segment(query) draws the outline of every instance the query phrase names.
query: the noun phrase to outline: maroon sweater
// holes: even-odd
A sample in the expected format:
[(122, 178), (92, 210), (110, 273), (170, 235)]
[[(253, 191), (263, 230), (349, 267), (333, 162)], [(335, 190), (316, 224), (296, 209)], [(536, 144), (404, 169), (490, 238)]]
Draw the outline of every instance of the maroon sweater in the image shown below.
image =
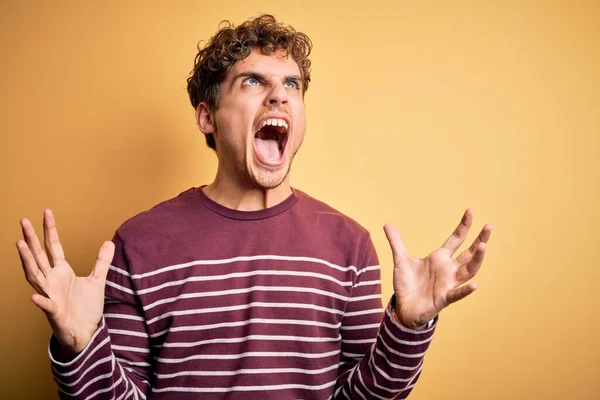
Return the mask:
[(297, 190), (283, 202), (269, 209), (254, 212), (234, 211), (213, 202), (198, 188), (193, 188), (125, 222), (115, 233), (116, 253), (108, 276), (104, 316), (89, 345), (71, 361), (60, 357), (61, 349), (54, 337), (49, 344), (52, 369), (62, 399), (170, 399), (191, 398), (214, 399), (379, 399), (406, 398), (422, 370), (423, 357), (432, 337), (434, 327), (422, 332), (412, 331), (399, 325), (392, 317), (390, 305), (382, 311), (379, 264), (368, 231), (343, 214)]

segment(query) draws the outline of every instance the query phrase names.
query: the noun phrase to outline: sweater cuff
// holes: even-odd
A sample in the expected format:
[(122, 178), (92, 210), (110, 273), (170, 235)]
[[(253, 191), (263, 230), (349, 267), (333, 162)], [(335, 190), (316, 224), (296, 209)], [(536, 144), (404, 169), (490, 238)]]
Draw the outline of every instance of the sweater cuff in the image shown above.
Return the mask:
[(109, 342), (109, 338), (108, 331), (103, 317), (96, 330), (92, 336), (89, 342), (81, 352), (74, 356), (52, 335), (49, 341), (48, 350), (50, 360), (53, 367), (59, 374), (77, 370), (82, 367), (91, 356)]
[(430, 327), (422, 330), (415, 330), (405, 327), (393, 317), (393, 306), (395, 303), (395, 298), (393, 295), (384, 313), (383, 326), (385, 334), (387, 337), (387, 343), (397, 343), (399, 348), (403, 345), (409, 345), (411, 355), (415, 357), (422, 356), (429, 346), (440, 316), (436, 316)]

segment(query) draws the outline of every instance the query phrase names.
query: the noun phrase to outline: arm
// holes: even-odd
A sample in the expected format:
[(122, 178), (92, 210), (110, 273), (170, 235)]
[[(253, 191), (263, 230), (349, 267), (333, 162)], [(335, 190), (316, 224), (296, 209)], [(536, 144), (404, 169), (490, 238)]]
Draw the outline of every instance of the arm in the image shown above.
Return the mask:
[[(469, 208), (464, 214), (458, 226), (441, 247), (422, 259), (409, 256), (398, 231), (390, 225), (386, 225), (384, 229), (392, 250), (394, 262), (394, 295), (386, 311), (375, 342), (357, 365), (348, 371), (343, 370), (333, 398), (370, 398), (383, 399), (406, 398), (414, 385), (422, 369), (422, 359), (431, 339), (434, 327), (423, 330), (421, 328), (438, 315), (447, 306), (468, 296), (476, 290), (476, 285), (467, 282), (476, 275), (482, 264), (485, 254), (486, 246), (491, 234), (492, 226), (485, 225), (471, 246), (453, 259), (455, 253), (465, 240), (472, 223), (472, 212)], [(373, 293), (380, 293), (379, 287)], [(375, 279), (379, 279), (379, 269)]]
[(341, 325), (342, 344), (340, 366), (333, 399), (395, 399), (406, 398), (415, 384), (422, 369), (424, 355), (432, 338), (434, 327), (421, 331), (410, 330), (402, 326), (393, 318), (391, 302), (384, 312), (382, 322), (381, 301), (380, 270), (373, 245), (369, 238), (364, 254), (364, 265), (372, 265), (359, 270), (357, 280), (352, 289), (352, 296), (348, 303)]
[(107, 277), (104, 316), (86, 348), (74, 358), (65, 360), (65, 350), (53, 335), (50, 342), (49, 351), (52, 367), (52, 374), (58, 386), (61, 399), (85, 399), (91, 397), (95, 399), (145, 399), (150, 387), (151, 359), (149, 336), (146, 330), (141, 305), (134, 294), (134, 290), (128, 271), (128, 264), (122, 240), (117, 233), (113, 240), (115, 247), (115, 254)]
[[(47, 209), (44, 214), (44, 251), (30, 221), (26, 219), (21, 220), (24, 239), (17, 242), (17, 246), (26, 278), (37, 293), (32, 296), (32, 302), (44, 312), (53, 330), (49, 350), (55, 379), (59, 387), (61, 398), (80, 399), (132, 399), (145, 398), (144, 394), (148, 389), (148, 379), (150, 368), (150, 346), (140, 306), (128, 273), (127, 262), (122, 240), (116, 235), (114, 242), (105, 242), (100, 249), (96, 263), (90, 275), (85, 277), (77, 277), (65, 258), (52, 212)], [(112, 260), (115, 266), (110, 266)], [(104, 301), (106, 295), (106, 307)]]

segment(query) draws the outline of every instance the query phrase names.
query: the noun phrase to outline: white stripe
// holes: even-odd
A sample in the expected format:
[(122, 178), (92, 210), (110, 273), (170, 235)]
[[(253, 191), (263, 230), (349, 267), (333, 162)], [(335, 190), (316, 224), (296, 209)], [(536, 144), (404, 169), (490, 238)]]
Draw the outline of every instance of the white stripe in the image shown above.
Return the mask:
[[(394, 392), (396, 391), (392, 389), (378, 384), (377, 379), (377, 374), (373, 371), (373, 367), (370, 362), (369, 364), (368, 362), (369, 369), (372, 376), (373, 382), (373, 386), (378, 389), (381, 390), (388, 392), (393, 397), (391, 398), (395, 397)], [(372, 360), (372, 359), (373, 358), (369, 359)]]
[(140, 348), (128, 346), (124, 346), (116, 345), (113, 344), (112, 347), (113, 350), (117, 350), (128, 351), (139, 353), (150, 353), (150, 350), (146, 348)]
[(388, 400), (388, 398), (380, 396), (372, 392), (367, 386), (364, 381), (362, 377), (361, 370), (359, 369), (357, 369), (358, 375), (359, 380), (365, 389), (372, 397), (369, 398), (371, 399), (376, 398), (382, 400)]
[(340, 329), (343, 330), (355, 330), (370, 329), (379, 328), (381, 324), (379, 323), (375, 323), (377, 324), (355, 325), (357, 326), (341, 326)]
[(391, 377), (375, 364), (374, 357), (371, 353), (371, 357), (368, 363), (372, 374), (373, 374), (375, 386), (379, 388), (387, 391), (394, 392), (395, 390), (387, 387), (379, 386), (374, 378), (378, 375), (373, 371), (373, 368), (382, 376), (392, 382), (401, 382), (407, 384), (411, 382), (414, 377), (414, 375), (408, 378), (395, 378)]
[[(434, 330), (434, 326), (433, 324), (426, 329), (420, 330), (419, 331), (410, 329), (406, 327), (405, 327), (401, 324), (392, 316), (391, 311), (391, 306), (386, 307), (386, 314), (389, 318), (394, 326), (398, 327), (401, 330), (412, 334), (416, 334), (420, 335), (432, 332)], [(434, 319), (430, 321), (430, 323), (435, 321), (435, 317)]]
[(141, 332), (125, 330), (117, 329), (110, 329), (109, 327), (108, 332), (111, 334), (118, 334), (122, 335), (139, 337), (143, 338), (147, 338), (149, 337), (147, 333), (145, 332)]
[(206, 393), (240, 392), (253, 391), (274, 391), (290, 389), (320, 390), (325, 389), (335, 384), (335, 380), (321, 385), (311, 386), (313, 385), (292, 384), (272, 385), (250, 386), (237, 386), (221, 388), (201, 388), (179, 387), (152, 388), (152, 391), (157, 393), (164, 392), (183, 392)]
[(126, 293), (131, 294), (133, 295), (134, 293), (131, 289), (124, 287), (113, 282), (107, 279), (106, 284), (107, 285), (114, 288)]
[[(66, 391), (63, 390), (64, 393), (70, 396), (77, 396), (82, 393), (85, 389), (94, 383), (102, 379), (111, 377), (113, 374), (112, 370), (111, 372), (106, 373), (101, 375), (99, 375), (90, 380), (85, 384), (76, 392), (70, 393)], [(94, 397), (91, 395), (87, 397), (89, 398)]]
[(316, 326), (334, 329), (340, 328), (341, 323), (335, 324), (330, 324), (316, 321), (308, 320), (275, 319), (253, 318), (244, 321), (221, 323), (206, 325), (171, 327), (159, 332), (150, 335), (150, 337), (155, 338), (167, 333), (178, 332), (185, 332), (207, 330), (229, 327), (246, 326), (252, 324), (272, 324), (293, 325)]
[(109, 269), (121, 274), (127, 277), (131, 277), (131, 275), (125, 270), (119, 268), (113, 265), (110, 265)]
[(380, 284), (381, 282), (381, 280), (373, 280), (369, 281), (362, 281), (358, 283), (353, 286), (355, 288), (361, 286), (366, 286)]
[(431, 336), (425, 340), (419, 341), (408, 341), (399, 339), (395, 336), (392, 333), (386, 325), (387, 324), (383, 324), (384, 329), (386, 333), (390, 336), (391, 339), (397, 343), (404, 345), (414, 346), (421, 345), (427, 343), (431, 341), (433, 337)]
[(352, 282), (343, 282), (328, 275), (324, 274), (309, 272), (290, 271), (278, 270), (255, 270), (255, 271), (235, 273), (212, 276), (195, 276), (176, 281), (171, 281), (144, 289), (138, 290), (136, 294), (141, 295), (157, 291), (169, 287), (177, 286), (191, 282), (202, 282), (220, 280), (227, 280), (233, 278), (241, 278), (262, 275), (270, 276), (271, 275), (277, 276), (308, 277), (318, 278), (336, 283), (343, 287), (352, 285)]
[(134, 386), (130, 381), (126, 375), (126, 374), (123, 368), (120, 364), (117, 363), (116, 365), (118, 366), (121, 376), (124, 377), (125, 387), (123, 390), (123, 394), (125, 394), (129, 388), (130, 384), (131, 383), (131, 386)]
[(335, 338), (315, 337), (289, 336), (285, 335), (247, 335), (247, 336), (236, 338), (220, 338), (204, 340), (193, 342), (183, 342), (173, 343), (167, 342), (163, 344), (163, 347), (168, 348), (186, 348), (199, 346), (207, 344), (222, 343), (240, 343), (248, 341), (260, 340), (271, 341), (285, 341), (308, 342), (333, 342), (341, 340), (341, 335)]
[(174, 297), (166, 298), (158, 300), (143, 307), (144, 310), (147, 311), (159, 305), (173, 302), (181, 299), (185, 299), (220, 296), (249, 293), (257, 291), (290, 292), (309, 293), (313, 293), (335, 298), (345, 301), (349, 301), (350, 297), (341, 295), (328, 291), (316, 289), (288, 286), (255, 286), (247, 288), (239, 289), (234, 289), (219, 291), (213, 291), (184, 294)]
[(338, 394), (343, 388), (343, 386), (339, 386), (331, 396), (330, 396), (328, 400), (331, 400), (338, 395)]
[(113, 313), (106, 313), (105, 315), (104, 313), (104, 318), (108, 318), (125, 319), (129, 320), (142, 321), (143, 323), (144, 319), (142, 317), (134, 315), (123, 314)]
[(383, 311), (383, 309), (382, 308), (378, 308), (376, 309), (363, 310), (359, 311), (346, 313), (345, 312), (344, 317), (348, 317), (362, 315), (376, 313), (382, 313)]
[[(101, 319), (99, 326), (93, 334), (90, 340), (84, 349), (72, 360), (68, 362), (60, 362), (56, 360), (53, 356), (50, 348), (51, 340), (49, 340), (48, 345), (48, 351), (49, 357), (53, 363), (62, 367), (68, 367), (72, 365), (82, 358), (88, 350), (90, 346), (92, 346), (94, 341), (99, 334), (105, 326), (104, 319)], [(94, 354), (102, 345), (108, 342), (108, 338), (105, 338), (101, 343), (97, 345), (95, 349), (90, 353)], [(92, 354), (88, 354), (82, 364), (84, 364), (89, 358)], [(71, 373), (61, 374), (63, 376), (68, 376), (73, 374)], [(77, 370), (79, 370), (80, 366)]]
[(420, 363), (413, 367), (404, 366), (397, 364), (394, 363), (387, 359), (386, 355), (379, 349), (376, 349), (376, 353), (384, 359), (387, 364), (396, 369), (398, 369), (410, 371), (417, 369), (422, 364), (422, 360)]
[(359, 272), (358, 270), (357, 276), (359, 276), (364, 273), (366, 272), (380, 270), (380, 265), (372, 265), (374, 266), (369, 266), (362, 268)]
[(350, 298), (349, 302), (364, 301), (362, 300), (376, 299), (380, 300), (381, 298), (381, 294), (373, 294), (375, 295), (370, 295), (354, 297)]
[(349, 340), (342, 340), (342, 343), (349, 344), (362, 344), (367, 343), (372, 344), (375, 340), (375, 338), (369, 338), (371, 339)]
[(129, 393), (124, 392), (121, 396), (120, 396), (115, 400), (121, 400), (125, 398), (125, 396), (129, 396), (128, 397), (133, 394), (134, 394), (134, 399), (138, 397), (136, 396), (135, 395), (135, 387), (133, 387), (129, 392)]
[(388, 352), (392, 353), (404, 358), (422, 358), (425, 354), (425, 352), (413, 354), (403, 353), (399, 352), (391, 347), (386, 343), (384, 338), (380, 336), (381, 342), (384, 346)]
[[(135, 386), (136, 391), (142, 399), (146, 399), (146, 396), (139, 387)], [(148, 381), (143, 381), (142, 383), (149, 386), (148, 383)]]
[(334, 356), (340, 353), (340, 350), (336, 350), (331, 352), (321, 353), (309, 353), (287, 352), (248, 352), (236, 354), (202, 354), (179, 358), (167, 358), (155, 357), (155, 360), (159, 362), (170, 363), (178, 363), (196, 360), (234, 360), (249, 357), (294, 357), (312, 359), (324, 358)]
[[(361, 399), (368, 400), (364, 394), (356, 387), (356, 386), (355, 384), (354, 391), (357, 393), (363, 398)], [(351, 400), (351, 397), (347, 397), (350, 399)]]
[(226, 259), (204, 260), (197, 260), (185, 263), (172, 265), (142, 274), (137, 274), (131, 275), (131, 279), (139, 279), (171, 271), (197, 266), (209, 266), (233, 263), (243, 261), (268, 260), (293, 261), (306, 262), (312, 262), (322, 264), (343, 272), (350, 270), (357, 273), (357, 268), (354, 266), (342, 267), (321, 259), (309, 257), (298, 257), (274, 255), (258, 255), (254, 256), (240, 256)]
[(96, 396), (97, 395), (103, 393), (108, 392), (112, 390), (118, 386), (124, 378), (122, 375), (112, 386), (107, 388), (101, 389), (98, 390), (87, 397), (83, 400), (89, 400)]
[(243, 310), (255, 307), (274, 308), (313, 309), (312, 310), (327, 312), (334, 314), (342, 314), (343, 311), (309, 304), (297, 303), (277, 303), (255, 302), (234, 306), (219, 307), (199, 309), (176, 311), (168, 312), (151, 319), (146, 322), (150, 325), (160, 320), (171, 316), (200, 314), (220, 312)]
[[(86, 348), (78, 355), (83, 355), (89, 353), (85, 357), (80, 366), (68, 372), (58, 372), (53, 366), (53, 371), (57, 374), (61, 376), (70, 376), (77, 373), (96, 352), (105, 345), (109, 343), (109, 336), (101, 342), (92, 350), (88, 353)], [(60, 366), (67, 367), (72, 365), (73, 360), (67, 364), (68, 363), (61, 363), (57, 361), (53, 358), (50, 353), (51, 362), (55, 364)], [(91, 344), (94, 338), (91, 339)]]
[(161, 378), (172, 378), (180, 376), (236, 376), (242, 374), (266, 374), (289, 373), (296, 373), (312, 375), (324, 373), (338, 368), (337, 365), (327, 367), (316, 370), (309, 370), (297, 368), (281, 368), (259, 369), (241, 369), (233, 371), (186, 371), (169, 374), (156, 374), (156, 377)]
[(120, 365), (120, 367), (129, 372), (129, 373), (138, 377), (141, 379), (145, 380), (149, 380), (151, 378), (134, 368)]
[[(54, 377), (55, 381), (59, 384), (61, 384), (65, 386), (72, 387), (76, 385), (85, 377), (87, 373), (94, 369), (94, 367), (95, 367), (105, 362), (107, 362), (111, 360), (111, 355), (106, 357), (98, 360), (94, 363), (81, 374), (78, 379), (73, 382), (69, 383), (59, 380), (55, 375)], [(61, 373), (56, 372), (59, 374)]]
[(420, 368), (416, 372), (411, 378), (404, 379), (400, 378), (391, 378), (375, 365), (373, 361), (373, 357), (370, 358), (369, 366), (373, 379), (374, 386), (379, 389), (384, 390), (392, 394), (392, 398), (396, 396), (399, 390), (396, 388), (389, 388), (378, 384), (376, 379), (377, 375), (373, 372), (373, 367), (385, 377), (387, 377), (390, 381), (395, 382), (407, 382), (406, 386), (399, 391), (403, 391), (407, 390), (410, 386), (410, 384), (421, 371), (423, 367), (422, 362)]
[(151, 366), (150, 363), (146, 362), (136, 362), (129, 360), (117, 357), (116, 356), (116, 360), (120, 363), (125, 363), (132, 366), (146, 367), (150, 367)]

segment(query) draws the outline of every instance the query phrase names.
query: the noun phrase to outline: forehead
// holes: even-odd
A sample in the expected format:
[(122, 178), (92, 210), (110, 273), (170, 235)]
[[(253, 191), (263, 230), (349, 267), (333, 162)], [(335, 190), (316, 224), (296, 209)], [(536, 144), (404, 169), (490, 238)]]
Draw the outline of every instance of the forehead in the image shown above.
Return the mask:
[(287, 55), (285, 51), (279, 50), (269, 55), (262, 54), (260, 49), (256, 48), (251, 51), (249, 56), (242, 60), (236, 62), (228, 75), (229, 78), (243, 72), (256, 72), (268, 76), (281, 76), (279, 77), (300, 75), (300, 69), (298, 65), (291, 56)]

